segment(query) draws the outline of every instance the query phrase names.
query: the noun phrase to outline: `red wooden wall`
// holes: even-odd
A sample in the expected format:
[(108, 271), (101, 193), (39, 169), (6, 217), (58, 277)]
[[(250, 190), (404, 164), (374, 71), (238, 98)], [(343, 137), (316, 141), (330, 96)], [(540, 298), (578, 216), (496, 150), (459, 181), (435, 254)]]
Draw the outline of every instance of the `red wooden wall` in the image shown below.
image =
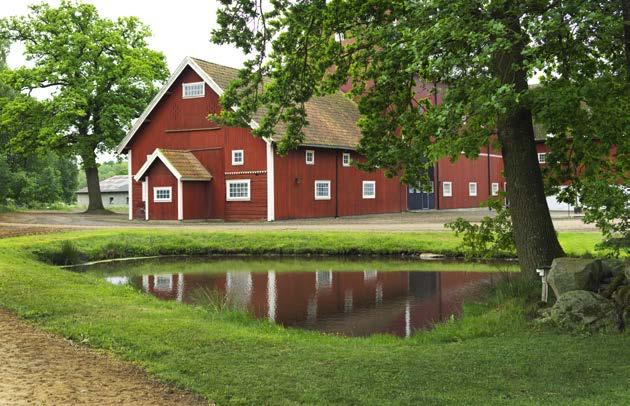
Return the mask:
[[(405, 190), (398, 178), (386, 178), (381, 170), (370, 173), (359, 170), (353, 166), (344, 167), (342, 163), (342, 153), (347, 151), (337, 149), (304, 147), (290, 152), (285, 156), (275, 156), (275, 214), (277, 219), (284, 219), (314, 217), (326, 217), (360, 215), (379, 213), (399, 212), (406, 209)], [(331, 200), (314, 200), (314, 184), (316, 180), (327, 180), (331, 182)], [(376, 199), (362, 199), (362, 184), (364, 180), (376, 180)], [(315, 151), (315, 165), (305, 165), (305, 152), (308, 148)], [(356, 153), (351, 152), (351, 160), (358, 158)]]
[[(177, 219), (178, 209), (177, 204), (178, 194), (178, 181), (161, 161), (156, 161), (149, 170), (148, 176), (149, 220), (168, 220)], [(154, 194), (153, 187), (171, 187), (171, 202), (154, 202)]]

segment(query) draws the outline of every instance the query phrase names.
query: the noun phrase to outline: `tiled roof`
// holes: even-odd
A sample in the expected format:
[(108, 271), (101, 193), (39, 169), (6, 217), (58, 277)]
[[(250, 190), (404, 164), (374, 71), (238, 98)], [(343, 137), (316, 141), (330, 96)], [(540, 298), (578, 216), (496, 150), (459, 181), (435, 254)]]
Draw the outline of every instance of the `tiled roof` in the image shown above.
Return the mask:
[[(116, 175), (101, 181), (100, 184), (100, 189), (102, 193), (128, 193), (129, 180), (128, 175)], [(76, 193), (83, 194), (88, 192), (87, 186), (76, 191)]]
[[(338, 147), (354, 149), (358, 146), (361, 135), (356, 123), (360, 116), (356, 104), (340, 91), (334, 94), (322, 96), (315, 96), (305, 103), (308, 124), (304, 129), (304, 145), (313, 146)], [(199, 67), (211, 77), (220, 88), (227, 89), (231, 81), (237, 77), (239, 70), (198, 59), (192, 58)], [(274, 137), (276, 141), (283, 137), (284, 126), (281, 122), (276, 128), (276, 133)], [(252, 116), (255, 121), (260, 122), (266, 111), (262, 108)]]
[(169, 162), (181, 176), (182, 180), (209, 180), (212, 178), (210, 173), (207, 170), (191, 152), (186, 151), (163, 149), (159, 149), (163, 157), (168, 161), (167, 166)]

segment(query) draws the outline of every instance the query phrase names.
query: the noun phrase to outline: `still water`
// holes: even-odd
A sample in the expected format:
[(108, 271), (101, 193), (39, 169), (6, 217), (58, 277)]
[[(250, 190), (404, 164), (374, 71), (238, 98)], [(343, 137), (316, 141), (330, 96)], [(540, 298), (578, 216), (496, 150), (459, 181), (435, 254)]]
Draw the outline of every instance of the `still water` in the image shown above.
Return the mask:
[(435, 323), (461, 314), (463, 301), (478, 295), (482, 287), (510, 275), (514, 268), (446, 262), (316, 260), (310, 259), (210, 259), (206, 258), (115, 263), (88, 268), (88, 272), (99, 274), (112, 284), (128, 284), (161, 299), (193, 304), (203, 299), (209, 292), (225, 301), (231, 307), (247, 311), (257, 318), (264, 318), (282, 325), (350, 336), (365, 336), (382, 332), (407, 338), (414, 330), (430, 328)]

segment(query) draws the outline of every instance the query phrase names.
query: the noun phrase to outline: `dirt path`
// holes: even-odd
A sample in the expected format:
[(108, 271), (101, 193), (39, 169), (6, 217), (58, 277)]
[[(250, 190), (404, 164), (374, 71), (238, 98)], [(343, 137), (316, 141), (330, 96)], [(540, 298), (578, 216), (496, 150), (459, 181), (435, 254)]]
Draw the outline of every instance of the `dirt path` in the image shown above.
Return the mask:
[(183, 391), (175, 390), (152, 380), (140, 369), (126, 362), (122, 362), (31, 327), (0, 308), (0, 405), (177, 405), (201, 405), (207, 403)]

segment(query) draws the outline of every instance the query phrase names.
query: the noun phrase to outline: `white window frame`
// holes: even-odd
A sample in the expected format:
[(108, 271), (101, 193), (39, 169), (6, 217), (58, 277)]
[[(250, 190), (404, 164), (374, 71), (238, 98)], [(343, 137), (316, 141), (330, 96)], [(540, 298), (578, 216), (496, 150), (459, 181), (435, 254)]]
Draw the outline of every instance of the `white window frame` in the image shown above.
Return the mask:
[[(478, 186), (477, 182), (469, 182), (468, 187), (469, 196), (474, 197), (478, 195)], [(472, 188), (474, 185), (474, 193), (472, 189)]]
[(153, 286), (153, 290), (163, 292), (169, 292), (173, 290), (173, 274), (162, 274), (160, 275), (154, 275)]
[(342, 166), (346, 167), (350, 167), (351, 165), (351, 154), (349, 153), (342, 153)]
[[(453, 196), (452, 183), (453, 182), (447, 181), (443, 181), (442, 184), (442, 196), (445, 197), (451, 197)], [(447, 190), (447, 184), (448, 186), (448, 193)]]
[[(251, 201), (251, 179), (232, 179), (230, 180), (226, 180), (226, 201)], [(239, 183), (247, 183), (247, 196), (231, 197), (230, 194), (230, 184), (236, 184)]]
[(492, 196), (498, 196), (499, 192), (499, 187), (500, 187), (498, 182), (493, 182), (491, 185), (491, 192)]
[[(376, 181), (363, 181), (362, 184), (362, 198), (365, 199), (375, 199), (376, 197)], [(366, 195), (365, 190), (366, 185), (368, 185), (371, 184), (373, 185), (373, 195)]]
[(537, 153), (538, 162), (542, 164), (546, 163), (546, 157), (547, 153)]
[[(315, 163), (315, 151), (313, 150), (305, 150), (305, 161), (306, 165), (314, 165)], [(311, 154), (311, 158), (309, 161), (309, 154)]]
[[(232, 163), (233, 166), (239, 166), (244, 165), (244, 150), (240, 149), (242, 150), (233, 150), (231, 151)], [(239, 154), (240, 152), (241, 158), (240, 162), (235, 159), (237, 154)]]
[(332, 287), (333, 281), (333, 275), (332, 271), (316, 271), (316, 288), (317, 290), (324, 289), (329, 289)]
[[(183, 83), (182, 86), (182, 98), (184, 99), (201, 98), (205, 97), (205, 82), (201, 81), (202, 82), (195, 82)], [(195, 86), (201, 86), (201, 94), (190, 95), (186, 96), (186, 90)]]
[[(314, 199), (317, 200), (331, 200), (331, 181), (329, 180), (315, 180), (314, 183)], [(325, 184), (327, 185), (328, 191), (328, 195), (326, 196), (318, 196), (317, 191), (317, 187), (319, 183)]]
[[(162, 186), (157, 186), (153, 188), (153, 201), (156, 203), (168, 203), (172, 202), (172, 187), (170, 186), (166, 187)], [(158, 198), (158, 192), (161, 191), (168, 191), (170, 197), (166, 198)]]

